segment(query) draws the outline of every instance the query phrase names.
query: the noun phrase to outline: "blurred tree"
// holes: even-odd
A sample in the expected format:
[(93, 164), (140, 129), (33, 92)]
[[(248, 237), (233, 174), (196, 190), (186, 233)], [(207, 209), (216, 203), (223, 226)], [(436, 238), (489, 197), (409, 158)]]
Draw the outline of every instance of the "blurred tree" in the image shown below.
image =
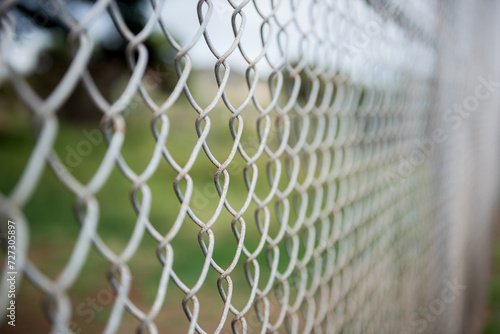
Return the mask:
[[(64, 75), (72, 60), (72, 55), (67, 42), (68, 30), (57, 16), (57, 9), (45, 6), (43, 1), (24, 0), (16, 5), (18, 14), (33, 21), (37, 28), (50, 33), (54, 42), (39, 54), (37, 70), (29, 78), (30, 84), (43, 96), (49, 95)], [(119, 85), (127, 80), (126, 76), (131, 73), (125, 57), (127, 42), (115, 28), (106, 31), (96, 45), (88, 68), (97, 86), (105, 98), (111, 101), (116, 98), (114, 93)], [(166, 92), (170, 92), (177, 82), (177, 77), (173, 66), (173, 62), (176, 52), (168, 43), (161, 33), (155, 31), (145, 43), (148, 50), (148, 69), (144, 78), (150, 88), (158, 88)], [(102, 115), (101, 111), (92, 103), (82, 83), (79, 83), (75, 90), (59, 112), (61, 116), (69, 120), (82, 121), (99, 119)], [(136, 34), (141, 31), (147, 20), (144, 0), (115, 0), (129, 29)], [(68, 0), (66, 6), (76, 8), (76, 10), (87, 10), (96, 0)]]

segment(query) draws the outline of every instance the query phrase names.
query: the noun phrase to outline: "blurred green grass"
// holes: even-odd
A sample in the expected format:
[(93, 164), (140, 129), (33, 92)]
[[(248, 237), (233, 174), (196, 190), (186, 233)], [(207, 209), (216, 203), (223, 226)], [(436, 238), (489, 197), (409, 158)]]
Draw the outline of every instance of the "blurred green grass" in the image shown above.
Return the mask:
[[(80, 226), (74, 214), (76, 196), (67, 189), (47, 165), (33, 195), (23, 211), (30, 226), (30, 239), (29, 258), (48, 277), (55, 279), (66, 265), (80, 231)], [(116, 166), (97, 197), (99, 204), (99, 221), (97, 233), (112, 250), (118, 253), (124, 249), (133, 232), (137, 217), (130, 200), (132, 185)], [(23, 109), (18, 110), (1, 111), (3, 122), (0, 131), (0, 154), (4, 160), (0, 165), (0, 192), (8, 195), (16, 185), (36, 142), (30, 131), (31, 116)], [(156, 256), (157, 241), (145, 233), (140, 247), (128, 263), (133, 276), (131, 298), (146, 311), (156, 296), (162, 268)], [(144, 170), (151, 159), (155, 144), (150, 128), (151, 112), (142, 104), (126, 113), (126, 136), (121, 152), (126, 162), (138, 175)], [(152, 200), (149, 218), (153, 226), (163, 235), (169, 231), (178, 214), (180, 203), (174, 192), (173, 182), (178, 173), (163, 159), (154, 175), (147, 183), (151, 190)], [(199, 227), (190, 218), (185, 218), (181, 229), (172, 242), (174, 253), (173, 269), (186, 285), (193, 286), (200, 275), (205, 258), (198, 242)], [(184, 165), (197, 140), (195, 125), (196, 115), (186, 101), (177, 104), (169, 113), (170, 127), (166, 146), (172, 156), (180, 165)], [(201, 150), (189, 174), (194, 180), (194, 194), (191, 202), (194, 213), (205, 223), (214, 214), (219, 198), (215, 188), (213, 178), (216, 169)], [(108, 286), (106, 275), (110, 265), (93, 247), (77, 280), (69, 293), (75, 307)], [(61, 119), (54, 149), (66, 165), (70, 162), (69, 151), (78, 149), (80, 142), (89, 140), (83, 133), (99, 128), (98, 122), (76, 123)], [(224, 208), (212, 229), (215, 233), (214, 260), (223, 268), (229, 267), (235, 255), (237, 243), (231, 228), (232, 215)], [(226, 108), (219, 106), (211, 112), (211, 129), (207, 141), (214, 156), (222, 163), (229, 153), (233, 142), (228, 125), (230, 114)], [(227, 199), (236, 211), (240, 210), (248, 194), (242, 170), (246, 162), (238, 153), (229, 167), (230, 181)], [(81, 156), (81, 162), (70, 170), (72, 175), (83, 183), (89, 182), (105, 155), (107, 146), (104, 140), (93, 146), (90, 153)], [(243, 255), (231, 276), (235, 285), (233, 303), (238, 307), (244, 307), (250, 292), (243, 272)], [(252, 252), (258, 244), (260, 234), (253, 215), (257, 206), (253, 202), (244, 215), (246, 222), (245, 246)], [(248, 154), (256, 153), (258, 139), (255, 127), (258, 112), (250, 110), (245, 119), (243, 142), (248, 144)], [(35, 299), (25, 317), (34, 318), (44, 297), (25, 279), (19, 295), (21, 302)], [(262, 200), (270, 189), (266, 173), (267, 156), (263, 155), (257, 162), (259, 173), (256, 191)], [(74, 316), (79, 327), (85, 332), (102, 328), (111, 310), (110, 306), (96, 316), (97, 320), (87, 324), (84, 317)], [(216, 322), (223, 305), (218, 296), (218, 307), (209, 308), (215, 297), (210, 295), (205, 305), (209, 310), (208, 322)], [(183, 293), (176, 299), (166, 298), (166, 308), (173, 317), (182, 313), (180, 301)], [(200, 297), (212, 293), (218, 295), (215, 282), (219, 274), (211, 268), (205, 284), (213, 284)], [(266, 283), (269, 272), (265, 252), (258, 256), (262, 281)], [(288, 266), (286, 252), (281, 244), (280, 269)], [(270, 235), (278, 233), (279, 225), (271, 217)], [(177, 288), (170, 281), (168, 293), (175, 295)], [(49, 323), (44, 319), (39, 317), (38, 322)], [(180, 188), (185, 192), (185, 182)], [(290, 219), (295, 218), (292, 210)]]
[(490, 278), (489, 297), (489, 313), (488, 322), (483, 332), (485, 334), (495, 334), (500, 333), (500, 239), (496, 236), (495, 243), (493, 249), (492, 260), (493, 262), (491, 280)]

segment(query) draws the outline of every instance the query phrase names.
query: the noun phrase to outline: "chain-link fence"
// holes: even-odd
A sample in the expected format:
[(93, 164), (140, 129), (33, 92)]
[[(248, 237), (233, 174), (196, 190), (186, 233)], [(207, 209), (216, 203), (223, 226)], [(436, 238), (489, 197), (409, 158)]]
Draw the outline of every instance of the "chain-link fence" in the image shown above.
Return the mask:
[(0, 151), (2, 155), (0, 206), (5, 253), (0, 292), (0, 311), (3, 331), (70, 333), (184, 332), (247, 333), (473, 333), (479, 330), (484, 316), (490, 224), (497, 201), (499, 154), (500, 6), (497, 1), (279, 0), (132, 1), (106, 0), (7, 0), (0, 3)]

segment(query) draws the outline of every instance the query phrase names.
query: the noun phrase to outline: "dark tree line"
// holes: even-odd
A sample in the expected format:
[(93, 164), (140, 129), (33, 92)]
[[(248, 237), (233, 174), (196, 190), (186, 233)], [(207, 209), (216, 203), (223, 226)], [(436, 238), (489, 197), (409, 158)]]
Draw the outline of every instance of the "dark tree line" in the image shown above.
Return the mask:
[[(23, 0), (15, 5), (14, 11), (24, 22), (28, 21), (34, 23), (34, 29), (40, 29), (51, 35), (54, 43), (43, 50), (39, 56), (37, 70), (28, 77), (30, 83), (41, 96), (48, 96), (64, 75), (72, 60), (72, 54), (67, 40), (69, 31), (59, 18), (56, 9), (39, 0)], [(114, 93), (119, 83), (126, 81), (131, 72), (126, 60), (126, 51), (127, 41), (114, 29), (103, 33), (102, 39), (95, 47), (88, 68), (96, 84), (104, 97), (110, 100), (116, 97)], [(153, 81), (157, 87), (166, 92), (172, 91), (177, 81), (177, 76), (173, 68), (173, 60), (176, 53), (161, 33), (157, 32), (152, 34), (145, 44), (148, 50), (148, 69), (149, 81)], [(92, 102), (82, 83), (79, 83), (74, 92), (60, 110), (60, 115), (68, 120), (81, 121), (98, 119), (103, 115)], [(142, 0), (117, 0), (116, 2), (129, 29), (136, 34), (140, 32), (147, 21), (145, 9), (149, 2)], [(95, 3), (95, 0), (67, 0), (66, 6), (78, 5), (82, 8), (89, 7)]]

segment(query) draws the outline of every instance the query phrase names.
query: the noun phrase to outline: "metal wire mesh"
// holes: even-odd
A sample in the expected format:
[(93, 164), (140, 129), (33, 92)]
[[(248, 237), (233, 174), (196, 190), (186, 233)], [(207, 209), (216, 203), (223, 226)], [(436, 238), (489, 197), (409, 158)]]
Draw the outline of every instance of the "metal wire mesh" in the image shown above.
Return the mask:
[[(45, 295), (43, 304), (25, 306), (45, 313), (53, 333), (77, 332), (72, 324), (79, 309), (70, 296), (73, 286), (86, 271), (90, 254), (95, 251), (107, 264), (107, 278), (113, 294), (102, 332), (177, 332), (174, 322), (185, 322), (189, 333), (221, 332), (250, 333), (281, 332), (302, 333), (454, 333), (476, 325), (484, 303), (488, 230), (496, 199), (498, 159), (498, 36), (498, 3), (491, 1), (298, 1), (193, 1), (175, 5), (196, 16), (197, 25), (171, 26), (178, 13), (161, 0), (145, 3), (148, 19), (138, 32), (127, 26), (122, 7), (112, 0), (95, 1), (87, 11), (76, 12), (68, 1), (46, 0), (42, 5), (52, 8), (52, 17), (67, 29), (66, 46), (73, 58), (56, 86), (44, 97), (13, 64), (12, 51), (18, 41), (19, 15), (15, 15), (17, 0), (0, 4), (0, 68), (5, 82), (31, 114), (34, 143), (13, 189), (0, 193), (0, 213), (17, 223), (17, 289), (23, 289), (26, 279)], [(66, 236), (72, 243), (71, 253), (57, 275), (47, 275), (29, 253), (39, 247), (30, 243), (30, 233), (39, 218), (25, 216), (24, 209), (40, 188), (48, 168), (73, 199), (79, 230)], [(60, 131), (69, 126), (58, 114), (80, 84), (89, 103), (101, 111), (100, 130), (107, 144), (97, 167), (85, 178), (77, 177), (56, 144)], [(128, 43), (123, 56), (130, 68), (116, 98), (106, 98), (89, 67), (97, 44), (89, 30), (101, 15), (112, 19), (114, 28)], [(130, 204), (136, 214), (132, 229), (118, 252), (99, 229), (109, 223), (101, 194), (114, 176), (128, 181)], [(154, 279), (154, 297), (147, 303), (137, 301), (133, 290), (146, 288), (136, 283), (145, 272), (130, 267), (146, 239), (156, 247), (138, 260), (153, 257), (160, 272)], [(174, 50), (173, 73), (165, 74), (150, 67), (152, 54), (144, 44), (156, 32), (161, 32), (163, 44)], [(149, 111), (138, 115), (149, 122), (150, 147), (135, 146), (136, 156), (124, 156), (123, 146), (138, 139), (131, 129), (149, 127), (147, 123), (137, 124), (136, 108)], [(1, 320), (6, 321), (8, 270), (5, 262), (0, 292)], [(168, 94), (158, 95), (150, 83), (154, 79), (175, 81)], [(193, 247), (204, 258), (198, 267), (180, 255)], [(192, 34), (181, 43), (174, 30), (191, 28)], [(174, 312), (169, 300), (183, 316), (163, 322), (166, 313)], [(232, 33), (229, 43), (218, 36), (217, 25)], [(178, 273), (185, 266), (196, 267), (189, 278)], [(152, 188), (163, 179), (169, 182), (159, 194)], [(199, 63), (209, 64), (213, 71), (200, 70)], [(211, 291), (209, 303), (199, 301)], [(440, 305), (445, 307), (437, 313), (428, 312)], [(2, 162), (14, 169), (5, 155)], [(450, 289), (466, 285), (466, 291)]]

